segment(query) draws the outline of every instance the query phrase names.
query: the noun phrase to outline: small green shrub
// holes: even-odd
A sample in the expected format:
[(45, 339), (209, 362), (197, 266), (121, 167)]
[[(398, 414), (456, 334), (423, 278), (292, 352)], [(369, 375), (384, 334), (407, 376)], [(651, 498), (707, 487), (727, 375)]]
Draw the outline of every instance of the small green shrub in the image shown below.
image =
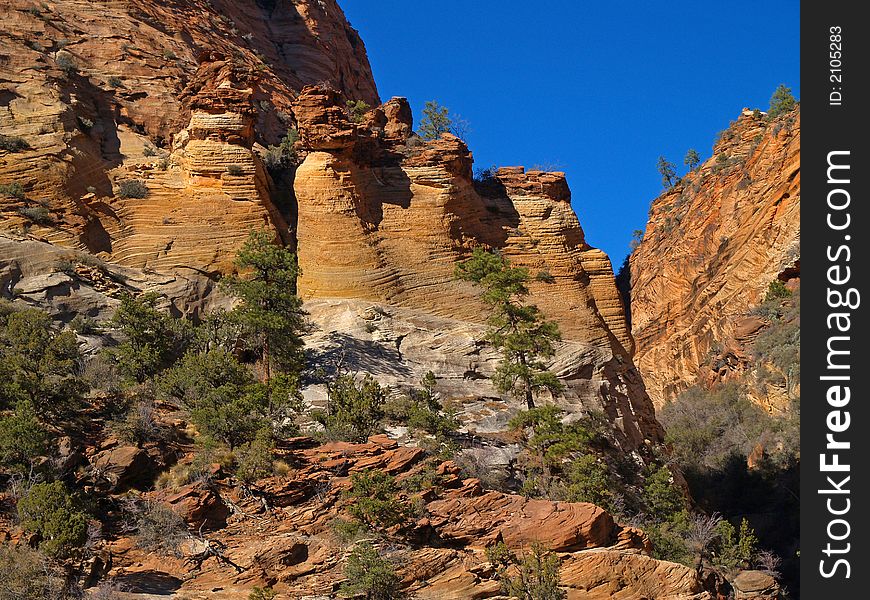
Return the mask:
[(371, 108), (369, 104), (362, 100), (348, 100), (346, 104), (349, 117), (354, 123), (361, 123), (364, 119), (366, 114)]
[(23, 399), (18, 401), (12, 414), (4, 417), (0, 417), (0, 466), (10, 471), (24, 474), (30, 471), (36, 465), (39, 458), (47, 454), (49, 438), (48, 433), (37, 417), (29, 401)]
[(87, 515), (83, 512), (61, 482), (56, 481), (52, 483), (38, 483), (32, 486), (18, 502), (18, 513), (21, 525), (24, 530), (37, 534), (40, 539), (40, 549), (51, 556), (62, 558), (68, 557), (86, 541), (88, 521)]
[(295, 144), (299, 138), (298, 131), (294, 128), (290, 128), (278, 146), (270, 145), (262, 156), (264, 164), (273, 176), (277, 176), (282, 171), (288, 169), (298, 162), (298, 157), (295, 148)]
[(177, 59), (177, 55), (170, 49), (164, 49), (162, 53), (163, 58), (167, 60), (175, 60)]
[(118, 77), (117, 76), (113, 76), (109, 78), (108, 83), (109, 86), (115, 88), (119, 88), (124, 87), (123, 84), (122, 80)]
[(392, 564), (380, 555), (376, 548), (367, 542), (358, 543), (348, 556), (344, 571), (345, 580), (340, 587), (340, 592), (343, 596), (355, 598), (363, 596), (367, 600), (394, 600), (402, 597), (399, 589), (400, 581)]
[(0, 150), (4, 150), (8, 152), (19, 152), (25, 150), (30, 149), (30, 145), (23, 138), (16, 136), (9, 136), (0, 134)]
[(121, 198), (144, 198), (148, 196), (149, 191), (144, 181), (136, 179), (132, 180), (125, 180), (118, 183), (118, 196)]
[(63, 72), (65, 76), (69, 77), (78, 73), (78, 68), (72, 56), (69, 53), (65, 52), (58, 55), (56, 59), (56, 64)]
[(273, 600), (277, 598), (277, 592), (273, 591), (275, 590), (269, 586), (263, 588), (255, 586), (250, 593), (247, 600)]
[(330, 527), (334, 534), (342, 544), (348, 544), (359, 539), (361, 535), (365, 534), (368, 530), (365, 525), (355, 520), (351, 520), (338, 518), (331, 522)]
[(54, 223), (54, 219), (48, 209), (43, 206), (32, 206), (30, 207), (25, 207), (19, 208), (19, 213), (33, 223), (41, 225), (50, 225)]
[(21, 184), (17, 182), (14, 182), (9, 184), (0, 184), (0, 195), (13, 198), (20, 200), (25, 200), (25, 193)]
[(780, 279), (776, 279), (770, 282), (769, 286), (764, 299), (764, 302), (768, 302), (774, 300), (791, 297), (792, 293)]
[(272, 453), (274, 442), (270, 431), (264, 430), (259, 432), (253, 441), (242, 444), (234, 453), (236, 460), (235, 476), (244, 483), (249, 484), (274, 474), (274, 463)]
[(524, 600), (564, 600), (567, 594), (559, 586), (559, 570), (561, 561), (558, 556), (545, 548), (542, 544), (535, 542), (523, 556), (519, 557), (509, 550), (503, 542), (498, 543), (486, 549), (487, 559), (495, 568), (502, 585), (502, 592), (509, 597)]
[(239, 165), (235, 164), (231, 164), (226, 166), (226, 174), (233, 176), (241, 176), (245, 174), (244, 169)]
[(644, 488), (644, 501), (650, 512), (655, 518), (665, 518), (684, 509), (685, 501), (681, 492), (674, 482), (672, 472), (665, 466), (661, 466), (653, 471), (646, 481)]
[(69, 327), (78, 334), (85, 336), (97, 335), (101, 333), (101, 329), (96, 321), (92, 318), (86, 315), (78, 315), (69, 323)]
[(328, 386), (328, 402), (326, 411), (313, 411), (311, 417), (324, 426), (326, 439), (362, 442), (376, 432), (384, 415), (383, 406), (386, 400), (388, 389), (380, 386), (371, 376), (367, 375), (359, 383), (350, 375), (338, 375)]
[(406, 516), (406, 508), (404, 504), (398, 497), (399, 490), (393, 477), (381, 471), (375, 470), (367, 470), (351, 474), (351, 489), (344, 494), (351, 502), (347, 510), (352, 516), (365, 525), (374, 529), (384, 529), (402, 523)]

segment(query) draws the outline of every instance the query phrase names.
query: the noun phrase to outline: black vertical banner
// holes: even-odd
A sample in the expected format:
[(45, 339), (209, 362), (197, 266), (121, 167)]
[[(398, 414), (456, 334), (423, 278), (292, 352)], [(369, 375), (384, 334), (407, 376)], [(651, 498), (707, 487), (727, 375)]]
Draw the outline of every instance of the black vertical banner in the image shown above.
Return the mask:
[(870, 307), (870, 217), (866, 208), (870, 198), (870, 138), (867, 125), (870, 105), (866, 82), (870, 68), (870, 26), (865, 17), (867, 5), (861, 2), (803, 2), (801, 8), (801, 104), (802, 136), (801, 159), (802, 284), (801, 397), (801, 597), (808, 599), (855, 599), (868, 597), (870, 492), (870, 366), (866, 359), (868, 311)]

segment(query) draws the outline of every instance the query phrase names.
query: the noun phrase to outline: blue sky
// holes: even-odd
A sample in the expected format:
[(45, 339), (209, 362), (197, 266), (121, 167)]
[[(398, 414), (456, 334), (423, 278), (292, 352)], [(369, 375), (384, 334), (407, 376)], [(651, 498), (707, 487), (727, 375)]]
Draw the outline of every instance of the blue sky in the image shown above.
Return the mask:
[(617, 269), (627, 252), (633, 229), (644, 229), (649, 204), (662, 189), (655, 162), (660, 153), (681, 167), (686, 150), (694, 146), (705, 160), (710, 155), (714, 136), (746, 107), (767, 109), (771, 94), (779, 83), (786, 83), (799, 98), (799, 1), (791, 0), (720, 2), (598, 2), (568, 1), (541, 3), (498, 1), (339, 0), (348, 18), (364, 39), (382, 100), (405, 95), (413, 106), (416, 127), (425, 101), (434, 99), (470, 123), (468, 140), (478, 168), (493, 165), (556, 165), (567, 173), (573, 204), (590, 244), (605, 249)]

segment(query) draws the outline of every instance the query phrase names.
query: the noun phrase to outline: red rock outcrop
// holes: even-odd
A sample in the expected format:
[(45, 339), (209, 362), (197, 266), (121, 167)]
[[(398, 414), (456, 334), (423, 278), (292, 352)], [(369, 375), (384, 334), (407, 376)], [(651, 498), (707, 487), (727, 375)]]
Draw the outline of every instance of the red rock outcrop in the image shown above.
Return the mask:
[(294, 104), (303, 145), (312, 150), (298, 169), (294, 185), (298, 208), (298, 251), (302, 276), (298, 285), (303, 298), (358, 298), (423, 309), (435, 314), (479, 322), (484, 312), (473, 287), (454, 280), (454, 264), (468, 256), (472, 247), (480, 244), (499, 249), (516, 265), (527, 267), (532, 273), (549, 272), (552, 283), (534, 282), (532, 300), (559, 323), (565, 338), (620, 350), (631, 350), (631, 340), (607, 255), (589, 246), (570, 204), (570, 193), (563, 173), (527, 172), (521, 167), (501, 168), (485, 183), (473, 181), (471, 153), (461, 140), (447, 133), (432, 141), (403, 137), (407, 120), (401, 99), (393, 99), (381, 109), (384, 119), (372, 118), (363, 124), (352, 123), (341, 108), (341, 97), (334, 91), (306, 87)]
[(751, 335), (754, 325), (746, 319), (747, 312), (762, 301), (770, 283), (777, 278), (786, 281), (799, 275), (800, 200), (800, 108), (773, 119), (746, 109), (716, 143), (712, 157), (653, 202), (643, 241), (630, 257), (631, 324), (636, 346), (634, 360), (655, 403), (662, 404), (695, 382), (714, 348), (730, 345), (730, 340)]
[(251, 487), (255, 494), (245, 493), (219, 468), (208, 486), (196, 483), (144, 494), (151, 502), (163, 502), (185, 517), (195, 534), (181, 544), (179, 556), (155, 556), (137, 547), (136, 540), (121, 533), (96, 548), (109, 580), (124, 585), (129, 593), (172, 592), (177, 599), (244, 599), (254, 586), (271, 585), (280, 597), (298, 598), (324, 594), (332, 598), (343, 577), (343, 557), (351, 549), (337, 540), (330, 524), (338, 517), (345, 518), (350, 473), (370, 468), (390, 470), (400, 483), (425, 469), (436, 472), (437, 485), (416, 495), (422, 515), (404, 535), (392, 535), (382, 549), (394, 563), (405, 588), (413, 598), (499, 598), (502, 590), (497, 574), (484, 549), (500, 540), (521, 555), (533, 541), (552, 547), (561, 561), (560, 581), (569, 598), (708, 598), (694, 570), (677, 564), (654, 560), (647, 555), (649, 542), (641, 532), (616, 524), (610, 514), (591, 504), (532, 500), (521, 496), (481, 490), (478, 480), (457, 478), (458, 469), (451, 462), (439, 463), (384, 436), (375, 436), (365, 443), (317, 443), (309, 437), (283, 441), (278, 451), (291, 467), (286, 475), (262, 479)]
[[(276, 144), (295, 122), (289, 105), (297, 90), (309, 83), (327, 82), (350, 97), (376, 105), (380, 102), (362, 42), (334, 0), (208, 2), (195, 0), (167, 3), (132, 0), (107, 3), (61, 1), (39, 5), (21, 0), (2, 1), (6, 33), (0, 39), (0, 134), (21, 138), (27, 146), (16, 152), (0, 151), (0, 184), (20, 186), (22, 193), (0, 196), (2, 227), (8, 230), (25, 229), (31, 236), (76, 249), (87, 250), (124, 265), (162, 270), (188, 269), (225, 272), (231, 269), (229, 259), (252, 227), (271, 227), (286, 238), (288, 229), (271, 201), (267, 178), (252, 145)], [(148, 194), (125, 195), (118, 187), (126, 180), (142, 181)]]

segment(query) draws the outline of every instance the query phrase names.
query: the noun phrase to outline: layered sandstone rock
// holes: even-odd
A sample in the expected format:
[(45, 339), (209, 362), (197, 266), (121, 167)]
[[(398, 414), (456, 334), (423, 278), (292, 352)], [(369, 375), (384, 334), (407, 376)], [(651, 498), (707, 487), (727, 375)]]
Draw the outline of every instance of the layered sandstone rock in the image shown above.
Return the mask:
[(712, 353), (730, 345), (732, 340), (750, 337), (762, 325), (747, 318), (748, 311), (762, 301), (770, 283), (777, 278), (786, 281), (799, 276), (800, 200), (800, 108), (772, 120), (746, 109), (716, 143), (712, 157), (653, 202), (643, 241), (630, 258), (630, 287), (632, 332), (637, 348), (634, 358), (654, 402), (663, 403), (696, 381)]
[[(87, 250), (127, 266), (164, 270), (192, 269), (225, 272), (231, 269), (229, 259), (250, 228), (267, 226), (288, 240), (287, 226), (271, 202), (267, 179), (252, 147), (277, 143), (294, 123), (289, 103), (303, 85), (325, 81), (350, 97), (378, 105), (379, 99), (362, 42), (334, 0), (203, 2), (194, 0), (166, 3), (132, 0), (108, 3), (61, 1), (38, 5), (20, 0), (5, 0), (2, 4), (6, 34), (0, 40), (0, 134), (23, 138), (27, 147), (18, 152), (0, 152), (0, 184), (21, 186), (23, 197), (7, 194), (0, 196), (1, 227), (76, 249)], [(119, 188), (123, 181), (136, 179), (148, 186), (145, 198), (124, 197)]]
[(402, 131), (400, 100), (395, 99), (383, 109), (382, 127), (350, 122), (336, 93), (307, 87), (294, 105), (303, 144), (312, 150), (298, 169), (294, 185), (298, 208), (298, 251), (302, 275), (298, 287), (303, 298), (359, 298), (424, 309), (436, 315), (479, 321), (484, 312), (473, 286), (454, 280), (454, 267), (476, 244), (498, 249), (516, 265), (529, 268), (532, 274), (550, 273), (551, 283), (536, 281), (532, 286), (532, 298), (550, 318), (558, 320), (565, 338), (622, 351), (631, 349), (631, 340), (607, 255), (587, 245), (582, 229), (570, 205), (570, 193), (563, 173), (525, 172), (522, 167), (500, 168), (487, 182), (474, 182), (471, 174), (472, 156), (463, 142), (450, 134), (426, 143), (417, 138), (388, 137), (391, 132)]

